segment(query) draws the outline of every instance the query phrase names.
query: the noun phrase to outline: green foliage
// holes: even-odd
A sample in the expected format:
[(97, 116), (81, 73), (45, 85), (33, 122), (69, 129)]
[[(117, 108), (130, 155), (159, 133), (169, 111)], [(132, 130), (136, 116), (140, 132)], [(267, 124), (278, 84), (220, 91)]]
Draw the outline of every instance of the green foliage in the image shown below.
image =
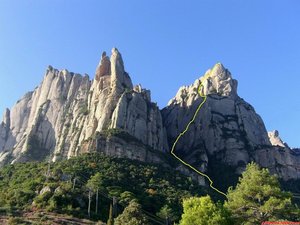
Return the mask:
[(36, 135), (29, 135), (27, 145), (27, 151), (23, 154), (26, 154), (28, 158), (29, 158), (32, 160), (40, 161), (44, 160), (47, 155), (49, 154), (49, 150), (44, 148), (38, 136)]
[[(136, 200), (141, 203), (143, 209), (154, 215), (161, 213), (171, 213), (172, 220), (178, 220), (182, 213), (182, 208), (181, 204), (182, 198), (186, 198), (194, 195), (204, 195), (208, 193), (207, 189), (200, 186), (191, 179), (172, 169), (158, 165), (145, 163), (138, 161), (108, 157), (98, 153), (94, 153), (83, 155), (51, 164), (50, 175), (47, 180), (45, 175), (47, 171), (48, 165), (46, 162), (19, 163), (6, 166), (0, 169), (0, 207), (5, 208), (10, 208), (27, 209), (34, 208), (68, 214), (78, 217), (87, 217), (88, 193), (88, 189), (92, 189), (91, 215), (92, 219), (107, 221), (109, 214), (109, 207), (112, 197), (116, 197), (119, 201), (118, 212), (122, 211), (132, 200)], [(97, 215), (95, 214), (96, 200), (96, 189), (99, 189), (99, 206)], [(43, 194), (39, 194), (44, 187), (48, 187), (52, 190)], [(166, 204), (169, 208), (165, 208)], [(171, 209), (172, 212), (167, 212)]]
[[(214, 181), (214, 186), (225, 193), (227, 192), (228, 187), (235, 185), (238, 181), (238, 179), (239, 175), (235, 173), (236, 168), (232, 166), (230, 166), (222, 162), (219, 158), (213, 156), (209, 158), (208, 169), (208, 174), (210, 178)], [(220, 171), (222, 171), (222, 175), (220, 177)], [(244, 166), (245, 168), (245, 165), (238, 165), (240, 166)]]
[(208, 195), (204, 197), (194, 197), (187, 199), (186, 198), (183, 202), (183, 208), (184, 212), (182, 216), (182, 220), (180, 221), (180, 225), (214, 225), (221, 224), (223, 225), (230, 224), (228, 212), (223, 208), (221, 204), (215, 204)]
[(120, 196), (119, 203), (123, 205), (127, 205), (131, 202), (129, 201), (136, 200), (136, 199), (135, 195), (132, 192), (126, 191), (120, 194)]
[(271, 175), (267, 169), (261, 169), (254, 163), (252, 163), (247, 165), (246, 171), (242, 175), (235, 189), (229, 187), (228, 194), (228, 200), (225, 204), (226, 208), (231, 211), (236, 224), (259, 224), (264, 221), (285, 219), (289, 219), (295, 209), (293, 207), (291, 200), (291, 194), (283, 191), (281, 191), (277, 177)]
[(102, 184), (104, 184), (103, 179), (101, 173), (97, 172), (95, 175), (91, 176), (91, 177), (88, 181), (86, 186), (93, 191), (96, 191), (98, 189), (102, 189), (104, 185)]
[(84, 115), (88, 115), (89, 113), (88, 105), (86, 104), (84, 105), (80, 108), (80, 113)]
[(180, 219), (179, 218), (175, 211), (174, 211), (173, 207), (167, 204), (163, 206), (157, 214), (160, 218), (165, 219), (167, 218), (172, 221), (176, 221)]
[(108, 129), (101, 132), (103, 135), (108, 136), (115, 136), (123, 139), (129, 142), (134, 142), (139, 144), (144, 145), (142, 142), (135, 137), (131, 135), (127, 132), (121, 129), (115, 128), (110, 128), (112, 129)]
[(150, 223), (142, 211), (141, 205), (139, 204), (135, 201), (131, 201), (128, 206), (124, 209), (123, 213), (118, 216), (115, 220), (114, 225), (125, 225), (123, 224), (130, 225), (149, 225)]

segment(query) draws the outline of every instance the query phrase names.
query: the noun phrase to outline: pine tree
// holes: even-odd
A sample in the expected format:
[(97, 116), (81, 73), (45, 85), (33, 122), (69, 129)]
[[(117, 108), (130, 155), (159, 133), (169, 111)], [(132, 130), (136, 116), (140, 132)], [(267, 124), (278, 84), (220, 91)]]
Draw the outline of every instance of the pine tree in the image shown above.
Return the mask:
[(225, 204), (225, 207), (231, 211), (236, 224), (259, 224), (264, 221), (284, 219), (289, 217), (294, 209), (291, 202), (291, 194), (281, 190), (279, 182), (276, 176), (272, 176), (267, 169), (260, 169), (258, 165), (254, 163), (249, 163), (247, 167), (235, 189), (229, 188), (228, 193), (228, 200)]
[(95, 205), (96, 203), (95, 210), (96, 215), (98, 212), (98, 205), (99, 197), (98, 199), (99, 194), (99, 190), (102, 190), (103, 188), (103, 182), (102, 175), (98, 172), (90, 178), (87, 183), (87, 188), (95, 193), (96, 193), (96, 198)]
[(132, 200), (129, 204), (124, 210), (123, 213), (118, 216), (115, 220), (115, 225), (125, 225), (123, 224), (130, 225), (149, 225), (149, 222), (144, 214), (143, 215), (142, 209), (140, 204), (139, 204), (134, 200)]

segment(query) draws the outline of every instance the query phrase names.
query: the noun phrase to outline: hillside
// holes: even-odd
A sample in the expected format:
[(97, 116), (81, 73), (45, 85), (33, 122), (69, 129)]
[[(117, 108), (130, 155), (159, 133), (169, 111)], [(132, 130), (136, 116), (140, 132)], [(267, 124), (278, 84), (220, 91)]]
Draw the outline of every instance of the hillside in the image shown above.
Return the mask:
[(116, 198), (116, 213), (120, 213), (130, 200), (135, 199), (141, 204), (146, 215), (156, 220), (163, 221), (165, 218), (160, 215), (164, 207), (170, 208), (172, 220), (178, 220), (182, 212), (181, 203), (182, 199), (193, 195), (198, 196), (208, 193), (215, 195), (208, 189), (200, 186), (189, 177), (187, 177), (169, 168), (154, 164), (142, 163), (138, 161), (108, 157), (98, 153), (92, 153), (50, 164), (43, 162), (20, 163), (12, 165), (6, 166), (0, 170), (0, 198), (1, 212), (6, 214), (17, 210), (24, 211), (45, 211), (71, 215), (81, 218), (89, 218), (88, 211), (89, 180), (96, 174), (101, 177), (98, 188), (99, 194), (98, 213), (95, 213), (95, 204), (96, 192), (92, 189), (91, 212), (91, 217), (94, 221), (101, 220), (106, 222), (108, 216), (110, 204), (112, 204), (112, 198)]

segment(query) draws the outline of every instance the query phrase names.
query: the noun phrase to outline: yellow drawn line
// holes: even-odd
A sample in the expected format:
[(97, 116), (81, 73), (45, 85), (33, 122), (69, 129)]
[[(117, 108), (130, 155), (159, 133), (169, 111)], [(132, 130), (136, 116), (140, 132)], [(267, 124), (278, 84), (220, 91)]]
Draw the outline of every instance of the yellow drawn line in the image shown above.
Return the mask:
[[(202, 106), (203, 106), (207, 99), (207, 96), (203, 94), (202, 96), (201, 91), (201, 87), (203, 87), (203, 82), (200, 81), (201, 82), (198, 88), (198, 94), (203, 98), (204, 98), (203, 100), (198, 107), (192, 119), (187, 125), (183, 132), (181, 132), (174, 142), (172, 147), (171, 150), (171, 154), (178, 160), (183, 164), (191, 169), (202, 176), (208, 179), (210, 183), (210, 187), (217, 192), (223, 195), (227, 198), (227, 195), (223, 192), (219, 190), (213, 186), (213, 182), (209, 176), (196, 169), (196, 168), (186, 162), (177, 156), (174, 152), (176, 146), (179, 140), (188, 130), (191, 124), (195, 121), (196, 117)], [(209, 76), (209, 72), (203, 79), (203, 81)]]

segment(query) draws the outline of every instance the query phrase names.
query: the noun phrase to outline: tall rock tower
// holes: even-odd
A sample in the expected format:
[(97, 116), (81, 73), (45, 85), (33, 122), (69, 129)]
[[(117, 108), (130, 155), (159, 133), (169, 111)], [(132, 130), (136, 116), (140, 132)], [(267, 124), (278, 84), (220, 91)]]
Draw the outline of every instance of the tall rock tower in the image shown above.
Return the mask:
[[(29, 92), (18, 101), (11, 111), (7, 110), (0, 126), (0, 166), (4, 164), (9, 163), (37, 160), (42, 160), (49, 157), (56, 160), (72, 157), (82, 153), (95, 150), (95, 146), (91, 146), (91, 140), (95, 139), (98, 134), (113, 129), (121, 131), (132, 137), (145, 147), (138, 148), (145, 153), (147, 146), (159, 151), (163, 151), (167, 149), (166, 133), (162, 123), (161, 113), (155, 103), (151, 103), (150, 91), (141, 88), (141, 86), (134, 88), (127, 72), (125, 72), (122, 56), (117, 49), (113, 48), (110, 58), (103, 52), (95, 73), (95, 80), (90, 80), (88, 76), (73, 73), (66, 70), (58, 70), (49, 65), (47, 69), (43, 81), (33, 92)], [(105, 139), (101, 146), (109, 154), (117, 149), (125, 154), (129, 152), (127, 140), (120, 141), (116, 139), (113, 141)], [(142, 160), (148, 160), (144, 157), (138, 158)]]

